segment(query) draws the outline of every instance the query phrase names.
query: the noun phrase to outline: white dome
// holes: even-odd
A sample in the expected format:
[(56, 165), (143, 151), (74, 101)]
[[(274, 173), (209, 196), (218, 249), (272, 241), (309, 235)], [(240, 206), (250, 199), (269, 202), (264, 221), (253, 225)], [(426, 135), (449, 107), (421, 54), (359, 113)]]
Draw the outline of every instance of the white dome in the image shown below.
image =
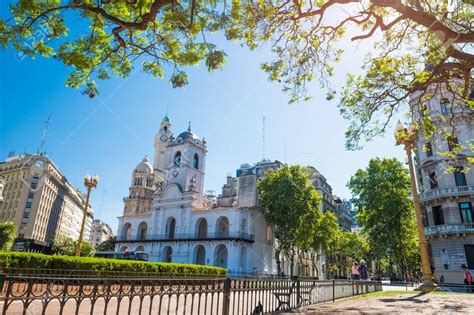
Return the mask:
[(149, 174), (153, 173), (153, 167), (150, 163), (148, 157), (149, 156), (145, 156), (143, 160), (136, 166), (135, 171)]

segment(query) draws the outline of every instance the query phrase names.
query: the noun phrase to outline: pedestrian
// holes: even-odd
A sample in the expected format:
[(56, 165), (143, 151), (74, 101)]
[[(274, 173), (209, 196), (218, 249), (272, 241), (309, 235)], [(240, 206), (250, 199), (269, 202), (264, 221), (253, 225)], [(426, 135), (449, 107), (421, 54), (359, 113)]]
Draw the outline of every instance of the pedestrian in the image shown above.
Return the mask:
[(439, 283), (442, 284), (443, 284), (445, 279), (444, 280), (444, 275), (441, 275), (439, 279)]
[(360, 279), (363, 280), (367, 280), (368, 278), (368, 270), (367, 265), (366, 265), (364, 260), (361, 260), (358, 268), (359, 274)]
[(360, 280), (360, 275), (358, 267), (359, 267), (357, 262), (354, 262), (351, 270), (352, 279), (355, 280)]
[(467, 287), (467, 291), (469, 292), (473, 292), (472, 286), (474, 285), (471, 273), (467, 267), (466, 265), (462, 265), (462, 267), (465, 273), (464, 278), (464, 283)]

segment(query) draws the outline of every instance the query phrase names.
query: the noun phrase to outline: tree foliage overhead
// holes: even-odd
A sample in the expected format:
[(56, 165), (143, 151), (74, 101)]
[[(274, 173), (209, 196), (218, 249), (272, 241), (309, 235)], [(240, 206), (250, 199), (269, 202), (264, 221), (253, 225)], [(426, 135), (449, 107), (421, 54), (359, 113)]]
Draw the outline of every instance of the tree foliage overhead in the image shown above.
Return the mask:
[(372, 52), (365, 58), (362, 75), (349, 74), (339, 107), (343, 116), (351, 122), (346, 135), (348, 149), (358, 148), (361, 140), (369, 140), (385, 131), (393, 115), (404, 108), (413, 93), (420, 93), (426, 96), (418, 99), (419, 104), (425, 104), (432, 96), (431, 88), (447, 95), (453, 94), (451, 106), (461, 102), (467, 103), (472, 112), (474, 102), (468, 100), (471, 89), (474, 61), (474, 34), (473, 30), (474, 8), (472, 1), (452, 0), (298, 0), (264, 1), (257, 0), (244, 5), (243, 21), (237, 29), (253, 48), (261, 41), (271, 41), (275, 59), (263, 65), (271, 80), (282, 82), (284, 89), (290, 93), (292, 102), (307, 99), (307, 84), (316, 79), (323, 88), (328, 88), (328, 99), (333, 98), (336, 92), (331, 90), (330, 78), (333, 74), (333, 67), (342, 57), (353, 58), (348, 53), (345, 57), (339, 43), (349, 31), (351, 40), (362, 43), (375, 42)]
[(362, 231), (366, 236), (374, 258), (381, 259), (385, 257), (393, 258), (400, 271), (405, 274), (417, 274), (419, 270), (419, 250), (414, 209), (411, 197), (411, 186), (407, 169), (396, 159), (381, 159), (377, 158), (371, 160), (367, 168), (358, 170), (351, 178), (348, 185), (352, 192), (354, 205), (359, 209), (356, 219), (358, 223), (363, 229)]
[[(73, 87), (85, 87), (84, 94), (94, 97), (98, 92), (95, 80), (109, 78), (112, 74), (122, 77), (129, 76), (135, 64), (140, 63), (143, 70), (155, 77), (163, 77), (169, 69), (172, 87), (181, 87), (189, 83), (184, 67), (204, 61), (209, 71), (221, 68), (226, 58), (225, 53), (206, 40), (206, 34), (223, 30), (228, 39), (243, 41), (253, 50), (262, 42), (271, 42), (274, 59), (261, 65), (271, 79), (282, 83), (292, 102), (308, 99), (307, 85), (315, 80), (328, 91), (327, 99), (336, 97), (330, 83), (335, 64), (345, 55), (339, 43), (349, 32), (353, 41), (375, 43), (371, 54), (366, 57), (362, 75), (348, 75), (339, 107), (342, 115), (350, 121), (346, 146), (351, 149), (359, 148), (361, 141), (368, 140), (384, 132), (393, 116), (407, 105), (413, 92), (419, 96), (410, 107), (423, 114), (425, 104), (437, 93), (446, 94), (452, 107), (465, 103), (471, 114), (474, 107), (474, 101), (469, 100), (472, 82), (474, 59), (473, 49), (474, 35), (473, 29), (474, 9), (472, 1), (458, 0), (265, 0), (230, 1), (204, 0), (177, 1), (173, 0), (68, 0), (20, 0), (10, 6), (10, 16), (0, 20), (0, 48), (12, 47), (23, 55), (53, 57), (73, 69), (66, 85)], [(80, 16), (79, 22), (73, 19)]]
[[(170, 81), (173, 87), (182, 87), (187, 84), (187, 76), (182, 66), (195, 65), (204, 60), (209, 71), (221, 68), (225, 58), (224, 52), (217, 50), (216, 46), (206, 40), (205, 33), (216, 31), (222, 27), (225, 15), (221, 12), (222, 6), (217, 9), (217, 0), (197, 0), (181, 2), (170, 0), (143, 0), (121, 1), (73, 0), (69, 1), (45, 0), (26, 1), (22, 0), (10, 5), (11, 17), (0, 20), (0, 47), (13, 47), (23, 55), (30, 56), (40, 55), (46, 57), (52, 56), (73, 69), (67, 81), (67, 86), (76, 87), (85, 86), (84, 93), (93, 98), (98, 92), (95, 79), (108, 79), (112, 74), (122, 77), (129, 76), (135, 62), (140, 62), (143, 70), (155, 77), (164, 77), (166, 68), (171, 71)], [(82, 18), (78, 22), (73, 19), (78, 16)]]

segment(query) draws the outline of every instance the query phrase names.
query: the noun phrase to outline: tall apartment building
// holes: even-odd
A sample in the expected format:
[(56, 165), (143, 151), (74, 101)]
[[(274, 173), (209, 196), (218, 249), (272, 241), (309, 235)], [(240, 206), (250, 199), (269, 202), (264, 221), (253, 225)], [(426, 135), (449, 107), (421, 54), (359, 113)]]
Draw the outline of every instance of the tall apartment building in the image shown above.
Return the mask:
[(351, 231), (352, 221), (351, 213), (352, 207), (352, 206), (351, 202), (345, 199), (339, 198), (341, 197), (334, 196), (335, 204), (335, 211), (339, 226), (340, 226), (343, 231), (347, 231), (347, 232)]
[(110, 226), (99, 219), (93, 219), (92, 224), (91, 231), (89, 241), (93, 247), (94, 248), (95, 248), (101, 243), (110, 239), (114, 237), (114, 235)]
[[(38, 155), (22, 154), (6, 158), (5, 162), (0, 163), (0, 177), (4, 178), (3, 203), (0, 207), (0, 222), (13, 221), (16, 225), (18, 234), (13, 247), (15, 250), (26, 251), (49, 252), (52, 240), (57, 237), (70, 237), (78, 240), (85, 201), (83, 195), (71, 185), (55, 164), (45, 155)], [(85, 229), (85, 239), (89, 238), (90, 231), (93, 215), (93, 211), (89, 208)]]
[[(447, 91), (445, 86), (430, 86), (427, 95), (433, 96), (427, 103), (426, 109), (430, 116), (435, 127), (435, 134), (429, 138), (423, 130), (419, 131), (416, 155), (417, 175), (421, 203), (424, 214), (425, 233), (429, 246), (431, 262), (435, 277), (444, 276), (446, 282), (463, 283), (463, 276), (462, 265), (467, 265), (469, 269), (474, 269), (474, 214), (473, 210), (474, 196), (474, 171), (466, 158), (474, 156), (469, 146), (474, 140), (474, 112), (463, 104), (453, 100), (452, 94)], [(414, 109), (415, 119), (421, 119), (417, 105), (421, 94), (413, 94), (411, 100), (411, 104)], [(446, 139), (446, 132), (440, 133), (442, 129), (452, 134)], [(462, 148), (461, 152), (456, 152), (459, 144)], [(451, 152), (454, 156), (447, 156), (445, 152)]]

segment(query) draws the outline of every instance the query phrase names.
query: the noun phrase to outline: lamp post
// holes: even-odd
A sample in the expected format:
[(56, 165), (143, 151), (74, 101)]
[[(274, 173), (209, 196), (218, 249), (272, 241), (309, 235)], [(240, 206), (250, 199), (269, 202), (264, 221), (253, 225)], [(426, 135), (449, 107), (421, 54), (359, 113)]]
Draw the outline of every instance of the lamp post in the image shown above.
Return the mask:
[(417, 229), (419, 241), (419, 247), (421, 259), (423, 276), (423, 283), (421, 289), (424, 291), (429, 291), (433, 290), (434, 286), (428, 252), (428, 248), (425, 236), (421, 213), (420, 203), (415, 179), (415, 175), (412, 157), (412, 151), (415, 145), (415, 142), (417, 138), (418, 129), (416, 125), (411, 125), (407, 128), (399, 121), (398, 121), (395, 132), (396, 145), (402, 144), (407, 154), (413, 198), (414, 205), (415, 209)]
[(80, 256), (81, 252), (83, 237), (86, 219), (88, 213), (90, 194), (93, 187), (94, 189), (97, 185), (100, 178), (96, 175), (92, 177), (90, 175), (86, 175), (84, 179), (84, 184), (87, 190), (87, 194), (85, 206), (82, 221), (80, 233), (78, 241), (76, 247), (76, 251), (75, 256)]

